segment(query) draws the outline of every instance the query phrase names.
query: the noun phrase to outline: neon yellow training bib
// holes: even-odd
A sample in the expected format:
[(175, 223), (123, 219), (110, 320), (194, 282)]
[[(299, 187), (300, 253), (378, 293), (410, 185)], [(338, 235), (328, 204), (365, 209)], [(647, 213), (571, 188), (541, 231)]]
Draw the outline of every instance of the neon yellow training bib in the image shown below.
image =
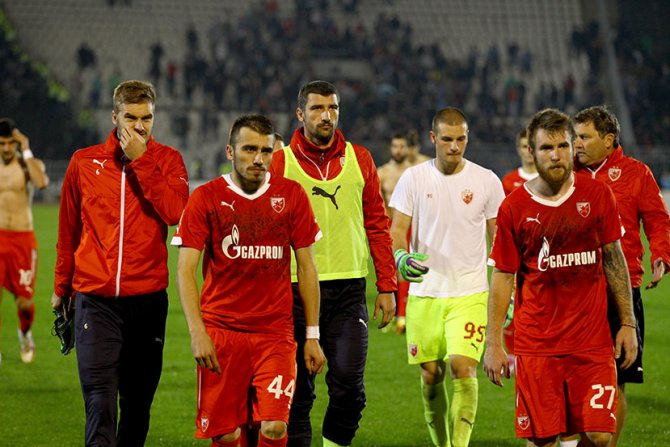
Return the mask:
[[(343, 163), (342, 170), (334, 179), (325, 181), (312, 178), (302, 169), (290, 148), (285, 148), (285, 165), (284, 176), (301, 184), (305, 189), (308, 195), (319, 226), (323, 234), (323, 238), (313, 245), (319, 280), (328, 280), (358, 278), (365, 277), (368, 272), (367, 268), (369, 252), (363, 217), (362, 198), (364, 179), (352, 145), (347, 141), (344, 158), (339, 161)], [(291, 257), (291, 282), (297, 282), (295, 258)]]

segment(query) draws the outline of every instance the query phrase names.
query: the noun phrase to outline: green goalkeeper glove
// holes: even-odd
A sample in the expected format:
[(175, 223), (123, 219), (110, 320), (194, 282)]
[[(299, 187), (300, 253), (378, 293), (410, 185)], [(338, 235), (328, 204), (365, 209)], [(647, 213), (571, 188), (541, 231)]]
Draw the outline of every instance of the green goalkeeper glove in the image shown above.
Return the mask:
[(397, 268), (402, 277), (409, 282), (420, 282), (424, 281), (422, 276), (429, 272), (429, 267), (417, 261), (424, 261), (428, 259), (428, 255), (421, 253), (409, 253), (403, 249), (398, 249), (394, 254)]

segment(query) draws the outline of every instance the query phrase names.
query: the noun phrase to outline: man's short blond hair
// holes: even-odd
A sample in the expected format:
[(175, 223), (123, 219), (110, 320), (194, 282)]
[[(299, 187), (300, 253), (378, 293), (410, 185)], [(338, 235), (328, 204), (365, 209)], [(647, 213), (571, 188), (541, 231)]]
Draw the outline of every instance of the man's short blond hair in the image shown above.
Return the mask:
[(135, 104), (146, 103), (155, 104), (156, 96), (156, 92), (153, 85), (149, 82), (134, 80), (129, 80), (121, 83), (115, 88), (113, 96), (113, 112), (118, 113), (123, 104)]

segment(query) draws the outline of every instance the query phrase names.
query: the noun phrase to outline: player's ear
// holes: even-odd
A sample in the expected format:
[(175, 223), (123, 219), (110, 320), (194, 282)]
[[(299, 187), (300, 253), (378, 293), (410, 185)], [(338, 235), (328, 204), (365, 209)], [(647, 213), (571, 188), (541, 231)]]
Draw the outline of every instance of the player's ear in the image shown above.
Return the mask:
[(296, 117), (300, 123), (304, 122), (304, 114), (303, 110), (299, 107), (297, 108), (296, 109)]
[(117, 126), (118, 125), (117, 120), (118, 119), (117, 115), (115, 111), (112, 111), (112, 121), (115, 126)]
[(228, 160), (232, 160), (233, 158), (233, 148), (229, 143), (226, 147), (226, 156)]
[(430, 139), (433, 144), (437, 143), (436, 142), (436, 137), (435, 133), (431, 130), (429, 134), (430, 134)]

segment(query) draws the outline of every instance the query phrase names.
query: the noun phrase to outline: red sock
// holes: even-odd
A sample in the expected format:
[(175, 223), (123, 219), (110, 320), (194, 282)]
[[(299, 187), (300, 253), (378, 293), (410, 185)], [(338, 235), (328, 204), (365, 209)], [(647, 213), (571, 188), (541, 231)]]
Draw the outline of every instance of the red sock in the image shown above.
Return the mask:
[(242, 426), (240, 436), (236, 439), (232, 441), (224, 441), (220, 438), (216, 439), (212, 439), (211, 447), (248, 447), (246, 426)]
[(287, 434), (282, 439), (271, 439), (264, 436), (262, 432), (259, 435), (259, 440), (258, 447), (286, 447), (288, 438)]
[(232, 441), (225, 441), (219, 438), (220, 439), (213, 439), (212, 442), (211, 447), (241, 447), (240, 443), (241, 439), (241, 437), (238, 438)]
[(34, 320), (35, 309), (34, 302), (31, 301), (29, 306), (27, 310), (23, 310), (20, 308), (18, 308), (18, 315), (20, 323), (20, 328), (23, 334), (26, 334), (30, 329)]

